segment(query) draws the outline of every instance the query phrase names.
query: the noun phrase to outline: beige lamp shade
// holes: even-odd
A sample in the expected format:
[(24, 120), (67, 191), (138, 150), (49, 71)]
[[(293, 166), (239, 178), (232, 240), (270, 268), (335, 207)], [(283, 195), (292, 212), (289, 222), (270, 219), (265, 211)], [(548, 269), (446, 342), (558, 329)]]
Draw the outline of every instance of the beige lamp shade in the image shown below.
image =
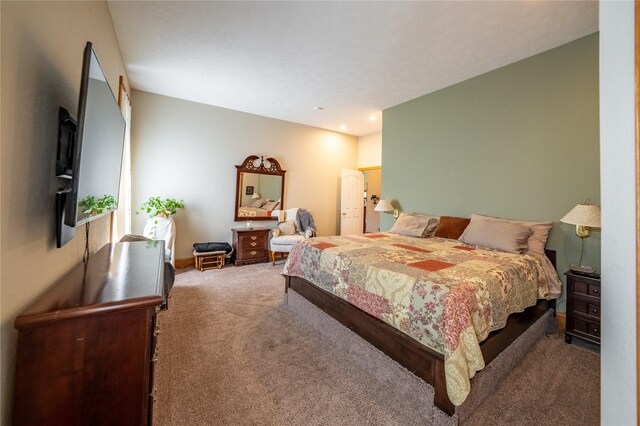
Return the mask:
[(251, 199), (258, 199), (260, 198), (260, 194), (256, 192), (251, 196)]
[(569, 224), (592, 228), (601, 228), (601, 211), (599, 206), (590, 204), (579, 204), (565, 215), (561, 220), (561, 222)]
[(385, 199), (380, 200), (374, 209), (374, 211), (383, 212), (391, 212), (395, 210), (395, 209), (391, 202)]

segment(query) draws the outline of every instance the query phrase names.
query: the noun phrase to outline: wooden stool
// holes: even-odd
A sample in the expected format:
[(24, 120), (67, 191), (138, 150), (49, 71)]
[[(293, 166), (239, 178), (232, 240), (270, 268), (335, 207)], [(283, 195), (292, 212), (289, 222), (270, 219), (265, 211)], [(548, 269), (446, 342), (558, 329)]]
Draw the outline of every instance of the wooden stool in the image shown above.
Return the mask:
[(194, 251), (194, 265), (196, 269), (203, 271), (216, 268), (221, 270), (224, 266), (225, 262), (226, 252), (225, 251), (203, 252), (198, 252)]

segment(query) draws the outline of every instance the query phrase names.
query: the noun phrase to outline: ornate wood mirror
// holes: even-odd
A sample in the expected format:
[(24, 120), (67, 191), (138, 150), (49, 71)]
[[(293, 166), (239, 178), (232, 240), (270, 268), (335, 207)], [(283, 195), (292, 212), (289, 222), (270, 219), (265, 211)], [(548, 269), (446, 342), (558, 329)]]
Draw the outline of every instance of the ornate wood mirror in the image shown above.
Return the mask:
[(242, 164), (236, 165), (237, 173), (235, 215), (235, 221), (278, 220), (272, 216), (273, 210), (280, 210), (284, 208), (284, 194), (285, 172), (274, 158), (265, 158), (253, 155), (246, 158)]

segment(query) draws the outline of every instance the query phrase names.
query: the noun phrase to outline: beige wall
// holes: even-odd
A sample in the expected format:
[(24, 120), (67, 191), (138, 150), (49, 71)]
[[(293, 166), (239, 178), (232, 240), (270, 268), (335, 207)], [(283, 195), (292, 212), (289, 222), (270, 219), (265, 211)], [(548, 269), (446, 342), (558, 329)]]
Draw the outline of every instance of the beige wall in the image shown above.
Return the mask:
[(358, 139), (358, 168), (375, 167), (381, 166), (382, 144), (382, 131), (360, 136)]
[[(83, 50), (87, 41), (92, 41), (113, 90), (117, 91), (119, 75), (126, 73), (106, 2), (17, 2), (1, 1), (1, 139), (2, 143), (1, 178), (1, 286), (0, 290), (2, 331), (1, 364), (2, 424), (8, 424), (10, 418), (16, 334), (12, 325), (16, 315), (60, 277), (81, 261), (84, 245), (84, 226), (78, 229), (75, 239), (61, 249), (55, 249), (54, 215), (55, 189), (53, 182), (56, 148), (58, 107), (63, 105), (75, 115), (78, 100)], [(107, 242), (109, 218), (92, 223), (90, 247), (94, 252)]]
[[(342, 168), (353, 169), (357, 167), (357, 137), (292, 123), (134, 90), (132, 96), (132, 154), (133, 208), (137, 209), (148, 196), (173, 197), (184, 200), (186, 208), (177, 212), (176, 258), (191, 258), (193, 242), (220, 241), (231, 241), (231, 227), (245, 226), (245, 222), (234, 222), (234, 210), (236, 178), (236, 165), (252, 154), (275, 158), (286, 171), (284, 202), (286, 207), (303, 207), (312, 210), (320, 235), (334, 235), (338, 233), (340, 178)], [(133, 232), (138, 233), (142, 231), (147, 216), (134, 214)], [(272, 226), (274, 222), (261, 222)]]

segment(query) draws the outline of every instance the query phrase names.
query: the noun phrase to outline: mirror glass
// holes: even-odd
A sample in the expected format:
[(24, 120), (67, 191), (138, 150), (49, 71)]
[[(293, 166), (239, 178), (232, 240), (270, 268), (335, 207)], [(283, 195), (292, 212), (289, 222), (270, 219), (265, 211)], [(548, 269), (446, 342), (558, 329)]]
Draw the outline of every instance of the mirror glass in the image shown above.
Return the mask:
[(242, 164), (237, 166), (237, 182), (235, 216), (235, 221), (250, 220), (278, 220), (274, 215), (274, 211), (283, 209), (283, 199), (285, 171), (281, 169), (277, 161), (272, 158), (265, 159), (262, 157), (250, 156)]

